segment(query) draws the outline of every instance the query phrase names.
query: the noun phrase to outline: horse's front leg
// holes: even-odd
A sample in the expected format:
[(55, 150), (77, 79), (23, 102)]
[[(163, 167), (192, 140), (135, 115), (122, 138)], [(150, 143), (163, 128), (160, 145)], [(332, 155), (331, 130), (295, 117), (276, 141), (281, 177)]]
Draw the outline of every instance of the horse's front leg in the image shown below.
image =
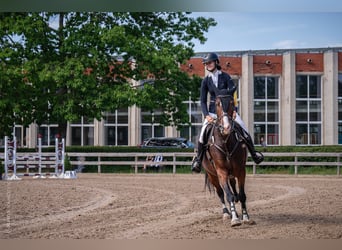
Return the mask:
[(234, 201), (237, 202), (239, 201), (238, 193), (236, 187), (236, 181), (234, 176), (229, 176), (229, 182), (233, 192), (234, 197)]
[(241, 204), (242, 216), (242, 221), (244, 224), (248, 224), (251, 225), (256, 224), (255, 221), (251, 220), (247, 211), (246, 202), (246, 196), (244, 188), (244, 180), (242, 180), (240, 184), (239, 182), (239, 199)]
[(233, 195), (229, 186), (229, 182), (228, 177), (224, 178), (220, 177), (223, 179), (220, 179), (220, 184), (225, 193), (229, 204), (231, 215), (231, 226), (233, 227), (241, 225), (241, 221), (238, 216), (238, 214), (236, 210), (234, 199)]
[(219, 186), (216, 189), (217, 195), (218, 195), (222, 205), (223, 213), (223, 220), (226, 220), (229, 216), (230, 218), (232, 217), (231, 214), (228, 209), (225, 202), (225, 198), (223, 189)]

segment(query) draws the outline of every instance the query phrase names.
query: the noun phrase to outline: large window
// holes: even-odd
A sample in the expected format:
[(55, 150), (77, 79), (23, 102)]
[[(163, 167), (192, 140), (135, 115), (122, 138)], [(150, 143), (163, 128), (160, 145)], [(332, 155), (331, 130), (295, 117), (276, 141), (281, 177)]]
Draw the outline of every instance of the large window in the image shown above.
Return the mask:
[(321, 76), (303, 75), (297, 75), (296, 80), (296, 145), (310, 145), (321, 144), (321, 108), (322, 104), (321, 95)]
[(180, 131), (180, 136), (185, 138), (189, 140), (195, 144), (198, 142), (199, 136), (203, 121), (202, 113), (200, 103), (199, 101), (195, 102), (193, 102), (191, 100), (184, 102), (188, 105), (187, 112), (188, 110), (189, 121), (191, 122), (191, 126), (186, 125), (181, 128)]
[(71, 145), (78, 145), (83, 146), (90, 145), (94, 145), (94, 120), (92, 119), (87, 119), (86, 117), (82, 117), (79, 121), (73, 122), (71, 125)]
[[(44, 124), (40, 126), (39, 125), (38, 134), (41, 136), (42, 140), (42, 145), (45, 146), (54, 146), (55, 144), (55, 139), (58, 133), (58, 125), (56, 124), (48, 125), (50, 124)], [(38, 141), (37, 144), (38, 146)]]
[(165, 135), (165, 131), (164, 126), (161, 125), (159, 121), (160, 121), (160, 116), (162, 115), (162, 111), (160, 110), (154, 110), (153, 112), (146, 110), (142, 109), (141, 114), (141, 141), (150, 137), (164, 137)]
[(264, 142), (269, 145), (279, 145), (279, 78), (277, 77), (262, 76), (254, 77), (254, 140), (255, 144), (260, 144)]
[(342, 144), (342, 74), (339, 74), (338, 77), (338, 144)]
[(125, 108), (117, 110), (113, 113), (109, 112), (105, 113), (104, 122), (104, 144), (107, 145), (128, 145), (128, 108)]

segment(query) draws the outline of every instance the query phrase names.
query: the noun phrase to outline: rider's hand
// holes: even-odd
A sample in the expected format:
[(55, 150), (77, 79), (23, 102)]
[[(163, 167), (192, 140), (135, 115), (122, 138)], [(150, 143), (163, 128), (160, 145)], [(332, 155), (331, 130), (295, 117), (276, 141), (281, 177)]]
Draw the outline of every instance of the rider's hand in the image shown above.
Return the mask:
[(232, 119), (235, 120), (236, 118), (236, 113), (237, 115), (236, 111), (233, 111)]
[(209, 115), (208, 116), (207, 114), (206, 119), (209, 123), (211, 123), (215, 120)]

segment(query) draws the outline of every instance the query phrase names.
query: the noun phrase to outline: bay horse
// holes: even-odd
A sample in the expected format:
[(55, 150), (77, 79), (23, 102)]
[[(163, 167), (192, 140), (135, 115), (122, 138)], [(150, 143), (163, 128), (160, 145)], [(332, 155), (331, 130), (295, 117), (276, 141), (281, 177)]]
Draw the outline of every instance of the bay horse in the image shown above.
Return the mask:
[[(256, 224), (249, 217), (246, 206), (245, 182), (246, 176), (246, 171), (245, 166), (247, 158), (247, 149), (240, 136), (241, 128), (237, 123), (233, 121), (234, 104), (234, 100), (233, 96), (229, 95), (227, 90), (221, 90), (218, 94), (215, 102), (217, 118), (215, 122), (207, 126), (207, 131), (205, 137), (207, 140), (207, 147), (202, 161), (202, 165), (205, 170), (205, 181), (207, 187), (214, 186), (223, 208), (223, 219), (226, 220), (230, 215), (232, 227), (238, 226), (242, 224)], [(235, 202), (240, 202), (242, 215), (240, 219), (235, 206)], [(226, 207), (225, 197), (228, 203), (229, 209)], [(236, 184), (238, 184), (238, 193), (237, 191)]]

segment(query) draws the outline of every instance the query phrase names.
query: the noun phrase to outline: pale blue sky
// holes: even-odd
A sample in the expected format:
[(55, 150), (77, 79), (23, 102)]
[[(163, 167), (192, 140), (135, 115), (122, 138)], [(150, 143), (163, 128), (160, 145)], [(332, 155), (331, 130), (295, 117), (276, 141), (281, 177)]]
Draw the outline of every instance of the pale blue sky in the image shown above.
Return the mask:
[(206, 36), (208, 39), (206, 43), (202, 45), (197, 42), (195, 44), (195, 52), (224, 51), (249, 50), (286, 49), (306, 48), (337, 47), (342, 47), (342, 12), (193, 12), (193, 16), (199, 16), (212, 17), (218, 22), (217, 26), (210, 28)]

